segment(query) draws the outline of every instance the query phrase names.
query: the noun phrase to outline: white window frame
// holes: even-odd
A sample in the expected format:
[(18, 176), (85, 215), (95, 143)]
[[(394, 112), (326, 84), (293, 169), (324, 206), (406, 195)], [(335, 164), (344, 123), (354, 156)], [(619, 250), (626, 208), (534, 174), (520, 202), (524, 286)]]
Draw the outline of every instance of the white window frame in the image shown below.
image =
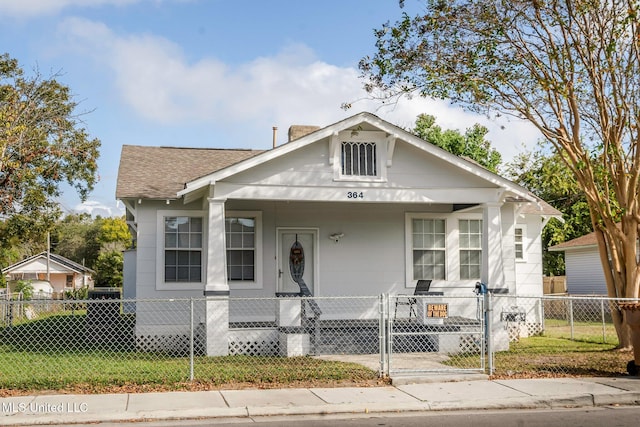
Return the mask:
[[(483, 220), (481, 213), (457, 213), (453, 212), (441, 213), (435, 213), (405, 212), (405, 288), (411, 288), (415, 287), (417, 280), (413, 279), (413, 231), (412, 229), (413, 219), (445, 219), (445, 278), (443, 282), (470, 281), (474, 279), (460, 279), (460, 268), (459, 219)], [(485, 233), (484, 224), (481, 228), (481, 232)]]
[[(225, 228), (226, 226), (226, 220), (230, 218), (254, 218), (255, 222), (254, 239), (254, 280), (232, 280), (227, 277), (227, 282), (231, 290), (252, 289), (263, 289), (263, 253), (262, 236), (263, 232), (262, 215), (262, 211), (234, 211), (225, 211)], [(228, 259), (227, 256), (227, 243), (225, 238), (225, 268), (227, 268)], [(226, 228), (225, 231), (224, 229), (226, 237)]]
[[(483, 224), (483, 220), (480, 218), (457, 218), (458, 240), (458, 250), (460, 259), (459, 268), (459, 272), (460, 280), (480, 280), (482, 275), (482, 256), (483, 250), (482, 243), (483, 241), (482, 236), (484, 232)], [(463, 221), (473, 221), (479, 223), (479, 246), (474, 246), (470, 245), (462, 246), (461, 241), (461, 231), (460, 223)], [(478, 275), (475, 277), (468, 277), (463, 279), (462, 276), (463, 267), (462, 262), (462, 257), (461, 255), (462, 251), (470, 251), (479, 252)], [(469, 233), (469, 238), (473, 235), (470, 231)]]
[(379, 173), (378, 153), (378, 147), (376, 142), (341, 141), (341, 176), (377, 177)]
[[(447, 222), (446, 218), (423, 218), (414, 217), (410, 219), (411, 236), (411, 240), (410, 244), (411, 248), (411, 278), (412, 282), (422, 279), (443, 280), (447, 280)], [(444, 253), (443, 272), (443, 277), (415, 277), (415, 273), (414, 254), (416, 250), (423, 250), (438, 251)], [(444, 245), (441, 247), (415, 247), (415, 236), (416, 232), (414, 228), (414, 222), (417, 220), (426, 221), (442, 221), (444, 226), (443, 234), (444, 240)]]
[[(346, 130), (338, 133), (331, 137), (330, 151), (332, 151), (331, 156), (331, 163), (333, 164), (335, 181), (359, 182), (387, 182), (387, 165), (388, 151), (389, 147), (386, 133), (379, 131), (356, 131)], [(351, 175), (342, 173), (343, 165), (342, 147), (344, 143), (363, 144), (374, 144), (375, 152), (375, 167), (376, 175)]]
[[(526, 241), (527, 243), (527, 229), (526, 225), (520, 224), (516, 224), (514, 228), (514, 257), (516, 262), (527, 262), (527, 249), (526, 251), (527, 246)], [(516, 230), (521, 230), (522, 236), (521, 234), (522, 241), (518, 243), (517, 239)], [(522, 256), (520, 257), (517, 256), (517, 248), (520, 244), (522, 248)]]
[[(208, 229), (207, 212), (200, 210), (158, 210), (156, 223), (157, 227), (156, 234), (156, 290), (200, 290), (204, 289), (206, 278), (207, 246), (208, 238)], [(202, 237), (201, 260), (201, 281), (197, 282), (176, 282), (178, 281), (165, 282), (165, 266), (164, 262), (165, 258), (165, 234), (164, 229), (166, 217), (197, 217), (202, 219)]]

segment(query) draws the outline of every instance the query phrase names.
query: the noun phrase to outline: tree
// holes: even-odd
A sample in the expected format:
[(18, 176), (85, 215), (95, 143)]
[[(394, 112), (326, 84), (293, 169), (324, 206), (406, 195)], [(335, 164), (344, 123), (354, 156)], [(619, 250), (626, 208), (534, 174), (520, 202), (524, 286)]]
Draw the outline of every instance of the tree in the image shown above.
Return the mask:
[(124, 217), (114, 218), (93, 218), (87, 214), (68, 215), (56, 225), (54, 234), (55, 246), (55, 252), (95, 270), (96, 274), (95, 282), (96, 286), (121, 287), (123, 278), (123, 251), (131, 245), (131, 235)]
[(95, 285), (101, 287), (122, 287), (123, 279), (123, 256), (122, 252), (112, 251), (100, 253), (96, 261), (94, 266), (96, 273)]
[(119, 218), (106, 218), (100, 221), (99, 231), (96, 237), (96, 241), (100, 243), (101, 249), (93, 269), (97, 270), (96, 286), (122, 287), (123, 281), (123, 268), (124, 262), (123, 251), (131, 245), (131, 234), (123, 216)]
[(1, 54), (0, 59), (0, 217), (22, 216), (24, 220), (45, 219), (50, 223), (59, 217), (60, 211), (54, 199), (61, 194), (61, 184), (66, 183), (75, 188), (83, 201), (93, 188), (97, 178), (97, 160), (100, 143), (98, 139), (91, 139), (83, 127), (75, 111), (78, 104), (74, 102), (69, 88), (52, 78), (46, 79), (36, 72), (34, 77), (26, 77), (15, 59), (10, 58), (8, 54)]
[(100, 251), (101, 245), (97, 238), (100, 226), (100, 218), (93, 219), (89, 214), (84, 213), (82, 214), (74, 214), (68, 215), (56, 223), (51, 234), (52, 250), (56, 253), (88, 267), (92, 269)]
[(548, 150), (546, 144), (540, 142), (534, 151), (526, 151), (518, 155), (505, 166), (505, 176), (515, 182), (525, 187), (563, 213), (564, 223), (554, 218), (549, 221), (542, 234), (543, 252), (543, 270), (545, 275), (565, 275), (564, 259), (561, 253), (547, 251), (548, 247), (582, 236), (593, 231), (585, 195), (578, 185), (573, 175), (566, 165), (557, 154)]
[[(448, 99), (474, 112), (504, 114), (526, 120), (533, 124), (553, 146), (584, 192), (592, 226), (597, 238), (609, 296), (617, 298), (638, 298), (640, 294), (640, 269), (637, 251), (640, 220), (639, 190), (640, 184), (640, 30), (638, 19), (639, 0), (474, 0), (426, 0), (424, 13), (414, 17), (406, 15), (393, 25), (387, 24), (377, 31), (376, 54), (361, 60), (360, 67), (367, 80), (366, 87), (372, 94), (378, 90), (384, 98), (413, 94)], [(635, 364), (640, 366), (640, 325), (632, 326), (633, 334), (622, 325), (622, 311), (614, 308), (612, 312), (621, 346), (629, 347), (633, 341)]]
[(124, 217), (113, 217), (111, 218), (106, 218), (101, 221), (98, 234), (96, 238), (101, 245), (101, 250), (116, 251), (120, 252), (131, 246), (131, 235), (128, 226)]
[(415, 127), (413, 133), (423, 139), (455, 155), (470, 158), (492, 172), (497, 173), (497, 169), (501, 162), (501, 156), (499, 152), (491, 147), (490, 142), (485, 139), (488, 129), (481, 125), (475, 124), (463, 134), (458, 130), (444, 130), (435, 124), (436, 119), (433, 115), (419, 114), (416, 120)]

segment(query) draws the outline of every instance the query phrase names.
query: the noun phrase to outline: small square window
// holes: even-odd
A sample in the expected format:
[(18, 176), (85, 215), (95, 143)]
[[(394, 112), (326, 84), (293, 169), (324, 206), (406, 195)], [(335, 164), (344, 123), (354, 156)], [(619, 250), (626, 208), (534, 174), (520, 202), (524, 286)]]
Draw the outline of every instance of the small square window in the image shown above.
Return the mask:
[(341, 174), (344, 176), (370, 176), (374, 177), (378, 175), (377, 154), (377, 145), (373, 142), (353, 142), (343, 141), (341, 148)]

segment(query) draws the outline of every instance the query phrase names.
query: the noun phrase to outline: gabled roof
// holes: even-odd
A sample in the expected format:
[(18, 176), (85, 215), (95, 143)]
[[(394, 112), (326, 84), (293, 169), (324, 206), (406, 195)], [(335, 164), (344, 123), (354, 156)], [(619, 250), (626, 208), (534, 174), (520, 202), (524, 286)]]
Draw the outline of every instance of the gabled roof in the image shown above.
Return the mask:
[(232, 165), (261, 153), (261, 150), (217, 149), (198, 148), (156, 147), (124, 145), (121, 154), (116, 191), (116, 199), (136, 198), (151, 199), (175, 199), (177, 193), (184, 188), (185, 183)]
[(364, 125), (381, 130), (391, 135), (395, 135), (402, 140), (462, 169), (512, 193), (527, 202), (536, 202), (537, 200), (529, 191), (522, 187), (489, 171), (473, 162), (464, 159), (425, 141), (409, 132), (386, 121), (368, 112), (362, 112), (331, 125), (308, 134), (300, 138), (256, 155), (229, 166), (221, 168), (209, 174), (187, 182), (184, 188), (178, 192), (178, 196), (184, 196), (223, 179), (285, 155), (322, 139), (329, 137), (335, 133)]
[[(579, 237), (559, 244), (554, 246), (548, 247), (549, 251), (561, 251), (581, 249), (592, 248), (597, 248), (598, 246), (597, 238), (595, 232), (592, 232), (585, 235)], [(615, 226), (620, 230), (621, 229), (621, 225), (618, 221)]]
[[(58, 254), (50, 253), (49, 258), (52, 263), (58, 264), (72, 271), (79, 273), (86, 273), (95, 274), (95, 271), (71, 260)], [(1, 270), (3, 274), (8, 274), (20, 270), (20, 268), (31, 263), (36, 260), (41, 259), (47, 259), (47, 252), (41, 252), (41, 253), (31, 256), (20, 261)]]
[(550, 251), (561, 251), (586, 248), (597, 247), (597, 239), (594, 231), (583, 236), (552, 246), (547, 249)]

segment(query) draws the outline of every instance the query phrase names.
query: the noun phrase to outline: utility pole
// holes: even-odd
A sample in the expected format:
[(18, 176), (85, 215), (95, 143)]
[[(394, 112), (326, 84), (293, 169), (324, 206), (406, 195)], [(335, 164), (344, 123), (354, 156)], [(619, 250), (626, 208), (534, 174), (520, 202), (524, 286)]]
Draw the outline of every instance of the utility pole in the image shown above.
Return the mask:
[(47, 276), (47, 280), (50, 284), (50, 232), (47, 232)]

